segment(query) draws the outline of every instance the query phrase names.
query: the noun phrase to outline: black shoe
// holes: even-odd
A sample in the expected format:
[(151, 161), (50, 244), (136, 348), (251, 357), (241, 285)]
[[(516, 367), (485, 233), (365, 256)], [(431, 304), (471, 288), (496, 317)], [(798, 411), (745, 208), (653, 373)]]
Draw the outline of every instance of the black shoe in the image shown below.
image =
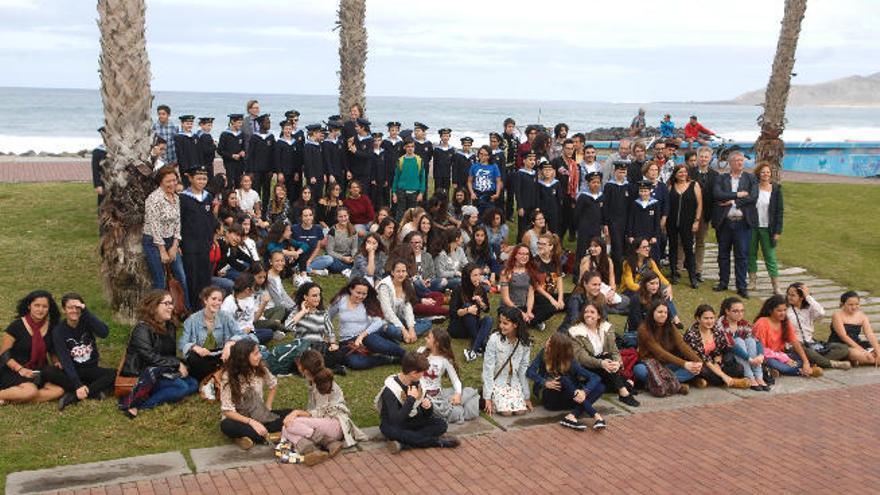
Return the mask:
[(558, 423), (563, 426), (571, 429), (580, 430), (584, 430), (588, 427), (576, 419), (569, 419), (565, 417)]
[(700, 283), (704, 282), (704, 281), (702, 273), (698, 273), (696, 274), (696, 278)]
[(438, 440), (438, 444), (440, 448), (455, 448), (459, 447), (461, 443), (459, 439), (453, 436), (449, 436), (443, 435)]
[(71, 393), (66, 393), (59, 399), (58, 406), (58, 410), (62, 411), (69, 405), (77, 403), (79, 400), (76, 395), (77, 394)]
[(755, 386), (750, 386), (750, 389), (754, 391), (762, 391), (764, 390), (762, 386), (758, 385), (753, 385)]
[(680, 275), (679, 277), (678, 273), (673, 273), (670, 277), (670, 282), (672, 285), (676, 285), (678, 284), (680, 280)]
[(678, 321), (680, 322), (674, 323), (674, 326), (678, 328), (680, 330), (684, 330), (684, 326), (682, 322)]
[(599, 419), (594, 422), (593, 426), (593, 430), (602, 430), (606, 428), (606, 423), (604, 419)]
[(728, 287), (719, 283), (718, 285), (713, 286), (712, 290), (716, 292), (723, 292), (729, 289), (728, 288)]
[(761, 389), (766, 392), (769, 392), (771, 389), (770, 385), (760, 385)]
[(618, 400), (622, 403), (628, 405), (632, 407), (639, 407), (640, 403), (631, 395), (629, 395), (625, 397), (621, 396), (618, 396)]
[(333, 374), (339, 376), (346, 376), (347, 374), (347, 368), (343, 365), (339, 365), (333, 368), (332, 367)]
[(744, 288), (739, 288), (741, 289), (737, 289), (737, 294), (741, 296), (741, 297), (745, 299), (749, 299), (749, 295), (748, 290)]
[(696, 289), (699, 287), (699, 280), (698, 280), (696, 275), (694, 274), (689, 274), (689, 280), (691, 288)]

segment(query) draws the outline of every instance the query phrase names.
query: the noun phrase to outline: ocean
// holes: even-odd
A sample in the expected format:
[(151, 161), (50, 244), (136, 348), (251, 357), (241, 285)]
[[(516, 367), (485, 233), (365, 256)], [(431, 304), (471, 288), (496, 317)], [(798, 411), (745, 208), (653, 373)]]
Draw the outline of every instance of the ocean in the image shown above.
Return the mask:
[[(409, 98), (377, 96), (367, 98), (367, 114), (376, 129), (384, 130), (384, 124), (390, 120), (401, 121), (406, 129), (416, 120), (431, 126), (427, 137), (436, 141), (436, 130), (445, 126), (453, 129), (452, 143), (457, 144), (459, 138), (468, 135), (478, 144), (486, 143), (489, 132), (500, 131), (505, 117), (514, 117), (521, 130), (526, 124), (539, 123), (551, 127), (559, 122), (566, 122), (574, 132), (603, 127), (627, 126), (639, 107), (645, 107), (648, 125), (657, 126), (665, 113), (670, 113), (677, 127), (683, 126), (691, 114), (698, 115), (702, 123), (726, 139), (753, 141), (758, 135), (756, 120), (760, 107), (711, 103), (616, 103), (577, 101), (549, 101), (441, 98)], [(102, 124), (103, 116), (99, 90), (20, 88), (0, 88), (0, 152), (74, 152), (94, 147), (101, 142), (96, 130)], [(254, 98), (260, 100), (262, 111), (272, 114), (275, 125), (287, 110), (296, 109), (301, 113), (301, 125), (324, 121), (337, 111), (337, 96), (227, 93), (156, 92), (154, 105), (168, 104), (174, 117), (185, 113), (215, 117), (215, 137), (224, 127), (228, 113), (243, 113), (246, 100)], [(788, 126), (783, 137), (788, 143), (800, 141), (880, 141), (880, 109), (853, 107), (791, 107), (788, 112)]]

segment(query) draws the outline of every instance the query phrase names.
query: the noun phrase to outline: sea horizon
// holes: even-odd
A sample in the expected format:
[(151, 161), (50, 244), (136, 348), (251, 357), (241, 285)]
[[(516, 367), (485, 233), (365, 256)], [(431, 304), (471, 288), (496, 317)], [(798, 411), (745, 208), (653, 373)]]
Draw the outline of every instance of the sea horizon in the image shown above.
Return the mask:
[[(504, 118), (513, 117), (521, 130), (528, 124), (540, 124), (551, 127), (560, 122), (568, 123), (572, 133), (611, 127), (627, 127), (639, 108), (645, 108), (647, 125), (657, 127), (664, 113), (670, 113), (677, 127), (682, 127), (692, 113), (698, 115), (702, 123), (726, 139), (753, 141), (759, 132), (756, 120), (761, 111), (761, 106), (722, 102), (607, 102), (590, 99), (576, 100), (493, 98), (426, 97), (367, 95), (367, 116), (372, 120), (374, 129), (384, 131), (386, 121), (396, 120), (411, 128), (413, 121), (425, 122), (429, 126), (428, 139), (437, 140), (436, 130), (445, 126), (453, 129), (452, 145), (457, 145), (460, 137), (468, 135), (479, 145), (487, 141), (489, 132), (500, 131)], [(3, 86), (0, 93), (0, 152), (20, 154), (28, 151), (49, 153), (76, 152), (93, 148), (101, 142), (96, 130), (104, 121), (99, 89)], [(250, 99), (260, 100), (262, 111), (273, 116), (273, 132), (286, 110), (297, 109), (301, 114), (301, 125), (326, 121), (328, 116), (338, 113), (338, 95), (227, 92), (169, 91), (156, 90), (152, 107), (162, 104), (171, 105), (173, 118), (185, 113), (215, 117), (214, 138), (226, 127), (226, 113), (243, 113), (245, 102)], [(783, 137), (787, 142), (812, 141), (880, 141), (878, 107), (794, 106), (787, 110), (788, 125)]]

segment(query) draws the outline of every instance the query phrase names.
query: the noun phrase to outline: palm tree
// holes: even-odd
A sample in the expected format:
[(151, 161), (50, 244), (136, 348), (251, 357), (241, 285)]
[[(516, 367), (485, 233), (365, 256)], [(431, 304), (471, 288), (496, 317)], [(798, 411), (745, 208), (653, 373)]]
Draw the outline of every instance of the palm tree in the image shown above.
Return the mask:
[(142, 294), (149, 286), (149, 278), (141, 245), (145, 199), (153, 187), (150, 177), (150, 151), (152, 138), (151, 115), (150, 67), (145, 40), (145, 0), (97, 0), (101, 48), (99, 62), (105, 129), (104, 139), (108, 154), (102, 165), (106, 196), (100, 208), (102, 273), (105, 292), (114, 311), (114, 317), (123, 322), (131, 321)]
[(366, 4), (364, 0), (340, 0), (337, 24), (340, 34), (339, 56), (340, 60), (339, 83), (339, 112), (343, 117), (347, 116), (349, 108), (357, 102), (365, 109), (365, 68), (367, 53), (367, 33), (365, 25)]
[(771, 75), (765, 93), (764, 111), (758, 120), (762, 132), (755, 144), (756, 163), (760, 161), (770, 161), (774, 181), (778, 182), (781, 178), (782, 161), (784, 153), (784, 144), (781, 138), (786, 123), (785, 114), (795, 60), (795, 54), (800, 31), (806, 8), (806, 0), (786, 0), (781, 28)]

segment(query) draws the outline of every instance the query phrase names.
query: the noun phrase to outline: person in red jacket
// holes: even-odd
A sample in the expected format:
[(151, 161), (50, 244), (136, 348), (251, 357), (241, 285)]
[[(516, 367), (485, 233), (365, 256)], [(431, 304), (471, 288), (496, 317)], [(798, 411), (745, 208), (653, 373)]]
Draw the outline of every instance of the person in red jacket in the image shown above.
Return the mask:
[(369, 197), (363, 193), (363, 188), (360, 182), (356, 180), (349, 181), (349, 191), (348, 195), (343, 201), (344, 206), (349, 210), (351, 223), (354, 224), (359, 236), (364, 237), (368, 232), (368, 225), (375, 220), (376, 214), (372, 203)]
[(691, 147), (693, 142), (696, 141), (702, 145), (706, 145), (709, 141), (700, 135), (715, 136), (717, 135), (715, 133), (698, 122), (697, 116), (691, 115), (688, 123), (684, 127), (684, 136), (689, 148)]

